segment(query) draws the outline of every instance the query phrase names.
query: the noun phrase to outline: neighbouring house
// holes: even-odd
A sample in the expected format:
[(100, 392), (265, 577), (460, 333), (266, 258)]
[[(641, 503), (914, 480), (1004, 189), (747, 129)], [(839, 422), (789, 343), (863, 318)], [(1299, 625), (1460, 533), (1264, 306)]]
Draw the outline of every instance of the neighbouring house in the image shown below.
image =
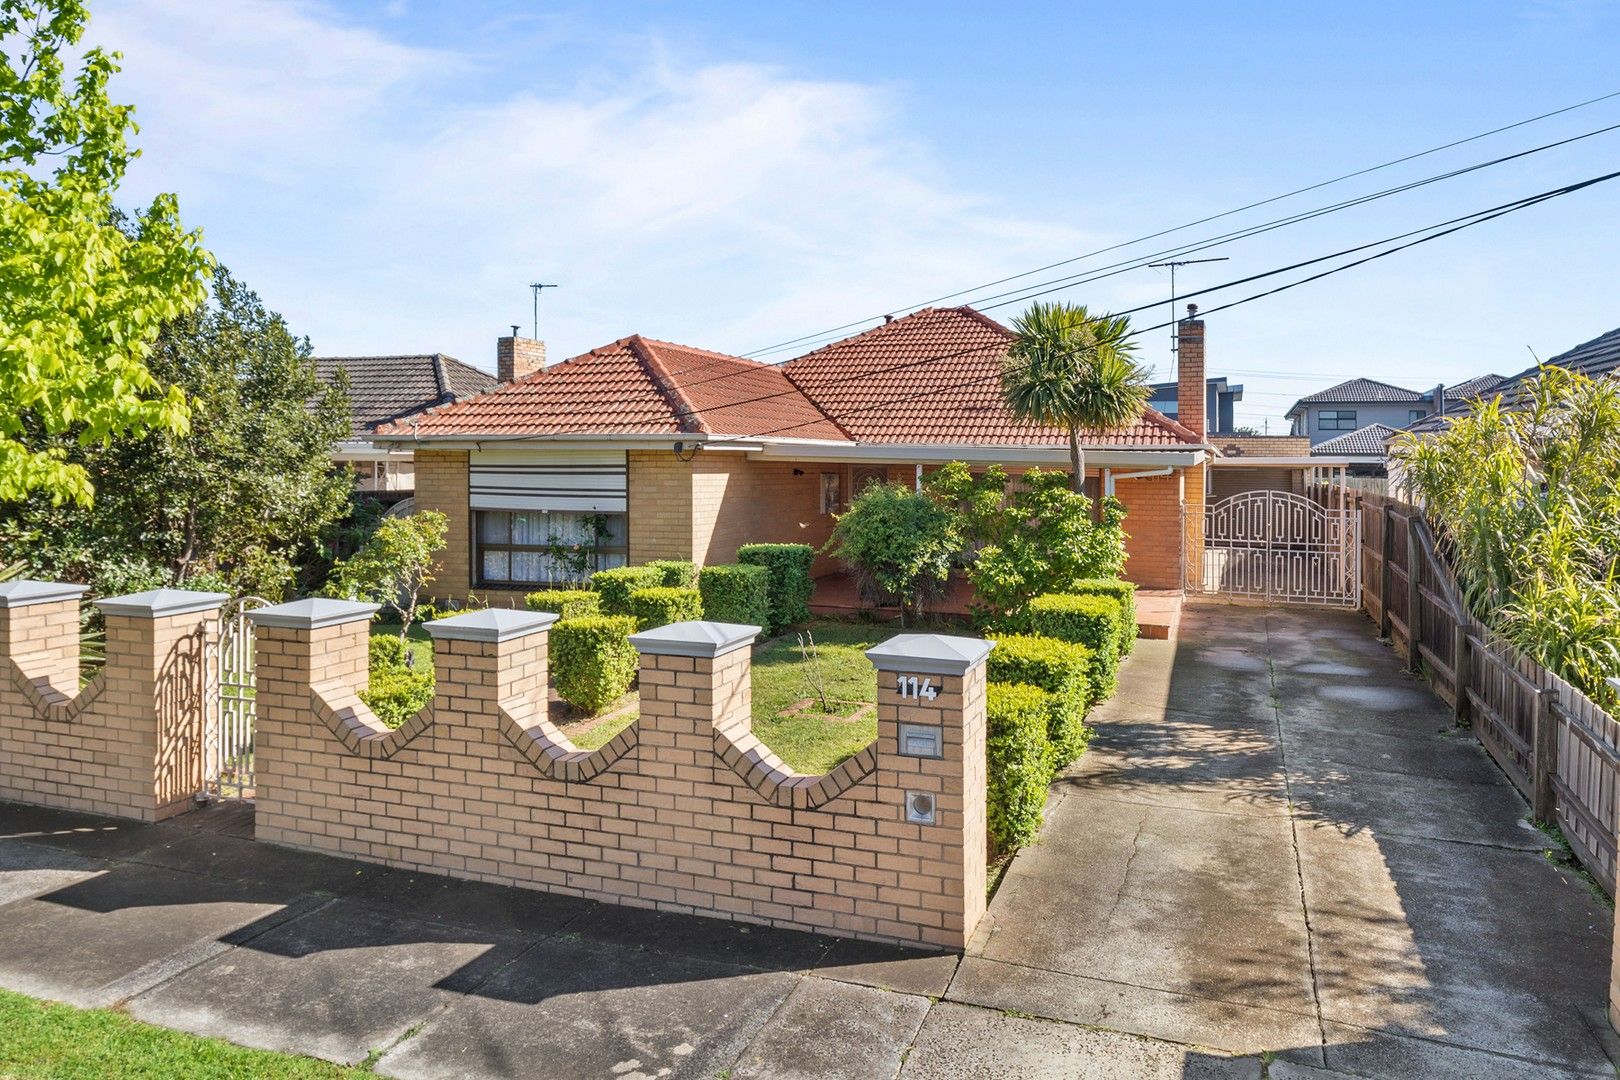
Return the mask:
[(1416, 391), (1366, 378), (1351, 379), (1319, 392), (1299, 398), (1284, 416), (1292, 423), (1291, 434), (1308, 437), (1313, 446), (1376, 425), (1401, 430), (1436, 413), (1444, 414), (1455, 403), (1473, 400), (1490, 392), (1504, 381), (1501, 376), (1489, 374), (1476, 377), (1451, 387), (1440, 385), (1426, 391)]
[[(925, 309), (777, 365), (632, 335), (491, 390), (378, 429), (374, 441), (415, 455), (417, 509), (440, 509), (453, 521), (435, 586), (444, 598), (475, 592), (497, 604), (520, 603), (524, 593), (551, 581), (577, 579), (593, 569), (662, 558), (728, 563), (742, 543), (772, 541), (823, 545), (852, 495), (874, 480), (919, 484), (927, 472), (955, 459), (982, 466), (1067, 468), (1067, 439), (1063, 430), (1016, 421), (1001, 400), (1000, 369), (1013, 334), (971, 307)], [(1190, 318), (1181, 323), (1182, 400), (1196, 402), (1177, 422), (1150, 408), (1122, 430), (1084, 433), (1089, 488), (1116, 494), (1128, 508), (1128, 576), (1144, 587), (1180, 590), (1190, 561), (1197, 563), (1209, 445), (1204, 433), (1204, 323)], [(837, 569), (823, 558), (817, 573)]]
[(1312, 457), (1332, 458), (1350, 462), (1347, 473), (1351, 477), (1373, 479), (1386, 477), (1386, 444), (1398, 433), (1396, 429), (1380, 423), (1374, 423), (1351, 432), (1316, 444), (1309, 451)]
[[(1243, 386), (1230, 384), (1225, 377), (1206, 379), (1205, 414), (1209, 432), (1214, 435), (1235, 432), (1235, 403), (1243, 399)], [(1148, 405), (1171, 419), (1179, 419), (1179, 381), (1150, 384), (1152, 393)]]
[(333, 448), (332, 461), (355, 469), (356, 489), (390, 503), (410, 496), (414, 488), (414, 470), (411, 449), (400, 446), (378, 446), (370, 437), (380, 425), (400, 422), (426, 409), (492, 390), (502, 382), (498, 377), (442, 353), (395, 356), (323, 357), (315, 359), (317, 374), (324, 383), (334, 382), (340, 369), (347, 378), (351, 415), (351, 435)]

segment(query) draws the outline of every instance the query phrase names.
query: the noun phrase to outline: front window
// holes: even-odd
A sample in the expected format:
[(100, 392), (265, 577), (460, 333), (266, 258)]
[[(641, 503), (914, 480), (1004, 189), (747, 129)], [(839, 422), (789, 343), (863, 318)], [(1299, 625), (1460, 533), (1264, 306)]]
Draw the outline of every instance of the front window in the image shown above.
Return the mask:
[(1353, 410), (1325, 410), (1320, 413), (1318, 426), (1320, 431), (1352, 431), (1357, 429), (1357, 413)]
[(1415, 422), (1424, 419), (1427, 414), (1424, 410), (1409, 410), (1409, 422)]
[(475, 510), (475, 561), (481, 586), (578, 584), (596, 570), (627, 565), (627, 515), (584, 512)]

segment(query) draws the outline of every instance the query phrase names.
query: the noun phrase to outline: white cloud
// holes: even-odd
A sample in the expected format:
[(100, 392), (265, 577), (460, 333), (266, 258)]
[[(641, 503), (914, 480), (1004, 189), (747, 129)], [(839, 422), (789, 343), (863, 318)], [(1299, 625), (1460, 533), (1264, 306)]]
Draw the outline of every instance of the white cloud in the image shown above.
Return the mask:
[[(542, 333), (559, 353), (578, 351), (635, 330), (731, 350), (756, 347), (1029, 266), (1088, 241), (1076, 228), (1055, 228), (952, 186), (931, 147), (909, 135), (895, 91), (868, 84), (810, 79), (749, 62), (693, 64), (645, 43), (581, 63), (613, 79), (578, 74), (566, 92), (522, 74), (570, 55), (554, 48), (525, 67), (500, 57), (454, 55), (407, 45), (309, 3), (194, 5), (177, 0), (123, 0), (98, 14), (97, 39), (127, 53), (120, 93), (137, 102), (146, 127), (141, 185), (179, 191), (188, 220), (205, 225), (220, 255), (326, 352), (441, 349), (487, 364), (494, 336), (510, 321), (529, 322), (526, 284), (537, 276), (563, 286), (543, 299)], [(502, 65), (511, 86), (493, 98), (468, 75)]]

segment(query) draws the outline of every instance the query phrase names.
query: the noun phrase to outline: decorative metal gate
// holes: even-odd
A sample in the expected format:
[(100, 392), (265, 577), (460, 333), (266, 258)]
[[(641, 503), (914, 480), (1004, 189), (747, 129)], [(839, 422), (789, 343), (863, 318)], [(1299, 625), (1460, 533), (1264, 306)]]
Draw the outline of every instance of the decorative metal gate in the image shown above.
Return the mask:
[(208, 788), (205, 794), (218, 798), (251, 798), (254, 790), (254, 736), (256, 712), (255, 658), (253, 628), (246, 613), (269, 603), (260, 597), (247, 597), (230, 603), (222, 612), (217, 648), (216, 694), (210, 710), (209, 727), (204, 741)]
[(1360, 603), (1359, 514), (1347, 501), (1326, 505), (1305, 496), (1284, 491), (1252, 491), (1230, 496), (1206, 507), (1201, 550), (1201, 572), (1195, 585), (1203, 592), (1272, 602), (1355, 607)]

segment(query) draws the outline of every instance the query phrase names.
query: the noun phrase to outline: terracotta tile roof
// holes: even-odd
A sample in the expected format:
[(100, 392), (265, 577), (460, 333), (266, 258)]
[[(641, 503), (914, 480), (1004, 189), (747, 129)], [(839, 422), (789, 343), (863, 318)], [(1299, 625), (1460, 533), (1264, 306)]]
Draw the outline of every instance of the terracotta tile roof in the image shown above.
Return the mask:
[[(423, 413), (413, 428), (420, 436), (591, 434), (658, 434), (701, 433), (747, 436), (780, 428), (790, 428), (797, 437), (843, 441), (848, 438), (772, 365), (634, 335), (541, 370), (488, 393)], [(412, 426), (400, 423), (384, 430), (396, 434), (410, 434)]]
[(372, 433), (379, 425), (401, 419), (431, 407), (484, 392), (501, 385), (494, 375), (437, 352), (433, 354), (314, 358), (318, 378), (330, 384), (341, 368), (348, 378), (353, 437), (360, 438)]
[[(783, 366), (789, 378), (858, 441), (888, 443), (1067, 444), (1067, 434), (1058, 428), (1021, 422), (1013, 417), (1002, 400), (999, 379), (1002, 360), (1013, 334), (1005, 327), (969, 307), (925, 309), (791, 360)], [(1123, 430), (1085, 433), (1082, 440), (1089, 446), (1158, 446), (1202, 443), (1191, 430), (1151, 409), (1145, 409), (1141, 417)]]

